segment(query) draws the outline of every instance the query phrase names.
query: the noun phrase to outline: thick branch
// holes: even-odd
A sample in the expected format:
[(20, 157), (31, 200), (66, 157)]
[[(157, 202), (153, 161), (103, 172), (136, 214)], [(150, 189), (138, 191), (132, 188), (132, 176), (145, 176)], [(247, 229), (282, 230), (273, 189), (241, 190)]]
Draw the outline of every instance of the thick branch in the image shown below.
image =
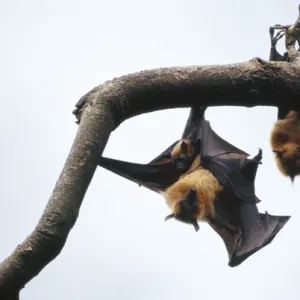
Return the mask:
[(111, 114), (104, 105), (99, 104), (87, 109), (83, 115), (81, 123), (76, 137), (68, 158), (55, 187), (53, 193), (37, 226), (21, 245), (18, 246), (11, 255), (0, 264), (0, 300), (14, 300), (18, 299), (18, 294), (21, 288), (36, 275), (52, 260), (59, 254), (63, 247), (70, 231), (75, 224), (83, 198), (95, 171), (97, 160), (101, 155), (113, 126), (113, 120)]
[(97, 87), (79, 100), (73, 113), (77, 116), (78, 123), (82, 113), (86, 107), (95, 104), (95, 94), (100, 102), (107, 103), (116, 117), (115, 128), (124, 120), (142, 113), (169, 108), (180, 107), (186, 107), (194, 105), (217, 106), (228, 105), (252, 107), (258, 105), (286, 107), (292, 109), (300, 109), (300, 67), (296, 64), (292, 64), (284, 62), (269, 62), (258, 59), (253, 59), (248, 62), (223, 66), (200, 66), (163, 68), (135, 73), (111, 80)]

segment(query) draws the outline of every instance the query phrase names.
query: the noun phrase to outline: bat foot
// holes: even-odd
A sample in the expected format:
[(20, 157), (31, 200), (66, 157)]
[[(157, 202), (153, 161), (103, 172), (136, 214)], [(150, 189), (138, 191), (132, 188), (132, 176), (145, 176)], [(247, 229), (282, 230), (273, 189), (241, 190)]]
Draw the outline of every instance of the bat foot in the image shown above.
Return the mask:
[(284, 29), (280, 30), (274, 37), (274, 28), (270, 27), (269, 31), (271, 40), (271, 45), (272, 47), (276, 47), (276, 46), (278, 42), (285, 34), (285, 30)]

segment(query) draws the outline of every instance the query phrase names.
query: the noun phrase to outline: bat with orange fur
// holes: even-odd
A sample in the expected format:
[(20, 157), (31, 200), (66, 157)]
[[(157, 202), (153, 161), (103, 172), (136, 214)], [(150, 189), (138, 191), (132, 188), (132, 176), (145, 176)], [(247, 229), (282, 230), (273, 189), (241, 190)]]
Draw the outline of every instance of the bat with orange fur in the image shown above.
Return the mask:
[[(293, 183), (295, 176), (300, 175), (300, 117), (299, 112), (281, 107), (279, 107), (278, 110), (277, 122), (275, 123), (271, 132), (270, 141), (271, 147), (275, 155), (275, 159), (279, 170), (283, 175), (289, 177)], [(271, 45), (270, 56), (270, 61), (283, 61), (288, 62), (289, 60), (287, 52), (282, 55), (276, 50), (276, 45), (278, 41), (285, 33), (278, 32), (274, 37), (274, 29), (270, 28)]]
[(271, 242), (288, 220), (289, 216), (275, 216), (265, 213), (259, 213), (257, 205), (260, 201), (255, 194), (255, 179), (258, 166), (261, 162), (262, 156), (261, 150), (254, 158), (249, 159), (249, 154), (239, 149), (223, 139), (213, 131), (208, 121), (204, 117), (205, 107), (192, 107), (182, 138), (174, 143), (148, 164), (138, 164), (102, 157), (100, 160), (99, 165), (127, 179), (161, 194), (165, 199), (172, 213), (166, 217), (166, 221), (173, 218), (184, 223), (191, 224), (198, 231), (200, 221), (208, 223), (222, 239), (226, 247), (229, 258), (229, 265), (233, 267), (238, 265), (250, 256)]
[(278, 167), (281, 173), (285, 176), (291, 177), (290, 178), (293, 183), (295, 177), (300, 174), (300, 119), (298, 111), (290, 111), (283, 119), (279, 119), (275, 124), (272, 130), (271, 135), (270, 141), (272, 149), (275, 154), (275, 159)]

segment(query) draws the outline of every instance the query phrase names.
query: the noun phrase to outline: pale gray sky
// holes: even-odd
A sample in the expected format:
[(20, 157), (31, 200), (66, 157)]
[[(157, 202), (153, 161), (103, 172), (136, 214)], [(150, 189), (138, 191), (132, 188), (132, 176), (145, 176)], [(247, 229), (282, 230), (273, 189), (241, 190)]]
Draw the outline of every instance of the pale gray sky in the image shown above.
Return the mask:
[[(248, 60), (256, 56), (268, 59), (269, 53), (268, 26), (278, 23), (289, 24), (296, 20), (298, 0), (262, 0), (242, 1), (238, 0), (182, 1), (105, 1), (99, 0), (74, 1), (1, 0), (0, 5), (0, 33), (1, 37), (0, 60), (0, 97), (2, 112), (0, 122), (2, 170), (0, 197), (0, 260), (4, 259), (34, 228), (46, 204), (67, 156), (77, 129), (71, 112), (78, 99), (95, 86), (114, 77), (141, 70), (159, 67), (230, 63)], [(60, 256), (43, 270), (40, 275), (31, 281), (21, 293), (21, 300), (38, 300), (127, 299), (150, 300), (154, 299), (197, 300), (201, 298), (243, 300), (263, 300), (299, 299), (300, 258), (300, 225), (299, 178), (292, 187), (288, 179), (282, 177), (276, 167), (269, 144), (269, 135), (276, 118), (276, 108), (210, 108), (206, 115), (215, 131), (235, 145), (255, 155), (259, 146), (264, 150), (263, 164), (259, 169), (256, 182), (257, 196), (263, 200), (258, 209), (277, 215), (293, 215), (291, 219), (271, 244), (234, 269), (227, 266), (227, 254), (221, 239), (205, 224), (197, 234), (190, 226), (175, 222), (163, 222), (169, 211), (162, 197), (105, 170), (98, 169), (84, 200), (78, 220)], [(138, 162), (147, 162), (180, 136), (188, 114), (188, 109), (177, 109), (143, 115), (125, 122), (112, 135), (103, 155)]]

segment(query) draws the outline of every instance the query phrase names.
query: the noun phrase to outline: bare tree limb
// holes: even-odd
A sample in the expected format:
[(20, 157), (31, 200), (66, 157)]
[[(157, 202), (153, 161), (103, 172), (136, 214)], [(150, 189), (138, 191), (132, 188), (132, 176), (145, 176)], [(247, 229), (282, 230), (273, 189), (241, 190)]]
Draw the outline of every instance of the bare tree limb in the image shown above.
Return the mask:
[(135, 73), (111, 80), (95, 88), (79, 100), (73, 112), (79, 123), (83, 112), (86, 107), (94, 105), (98, 100), (108, 104), (115, 117), (116, 127), (124, 120), (142, 113), (177, 107), (188, 107), (194, 105), (217, 106), (228, 105), (252, 107), (258, 105), (286, 107), (297, 110), (300, 106), (299, 98), (300, 88), (300, 64), (283, 62), (270, 62), (255, 58), (248, 62), (226, 65), (179, 67), (157, 69)]
[[(283, 62), (269, 62), (256, 58), (248, 62), (223, 66), (200, 66), (165, 68), (146, 71), (124, 76), (105, 83), (97, 87), (80, 99), (74, 112), (79, 124), (78, 132), (67, 160), (43, 214), (38, 224), (32, 233), (0, 265), (0, 300), (17, 300), (21, 289), (60, 253), (72, 228), (77, 220), (79, 210), (85, 194), (97, 166), (97, 161), (104, 149), (111, 132), (119, 126), (125, 119), (144, 113), (163, 109), (196, 105), (214, 106), (227, 105), (244, 106), (249, 107), (257, 105), (278, 106), (294, 109), (300, 109), (300, 64), (298, 59), (294, 59), (293, 63)], [(285, 28), (288, 49), (293, 57), (292, 40), (294, 45), (300, 26), (299, 20), (290, 28)]]
[(37, 226), (21, 245), (18, 246), (11, 255), (0, 264), (0, 300), (17, 300), (19, 292), (24, 286), (29, 281), (35, 276), (51, 261), (59, 254), (63, 247), (70, 231), (75, 224), (83, 198), (95, 171), (98, 158), (103, 151), (113, 126), (113, 121), (112, 116), (106, 106), (101, 103), (87, 108), (82, 117), (82, 121), (79, 127), (78, 132), (67, 160), (44, 212)]

